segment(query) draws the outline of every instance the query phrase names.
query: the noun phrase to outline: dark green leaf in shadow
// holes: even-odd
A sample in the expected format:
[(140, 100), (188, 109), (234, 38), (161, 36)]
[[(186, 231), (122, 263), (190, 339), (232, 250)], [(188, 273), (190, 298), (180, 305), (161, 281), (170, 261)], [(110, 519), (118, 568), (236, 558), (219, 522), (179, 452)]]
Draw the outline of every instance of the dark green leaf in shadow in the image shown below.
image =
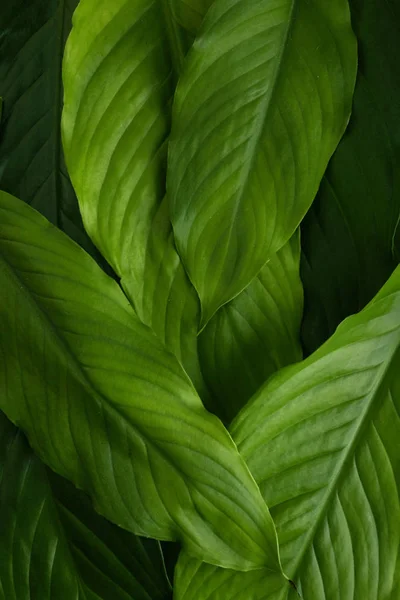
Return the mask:
[(156, 541), (138, 538), (112, 524), (94, 512), (87, 497), (68, 482), (54, 474), (35, 456), (21, 431), (17, 430), (4, 415), (0, 413), (0, 595), (3, 600), (165, 600), (171, 597), (169, 588), (163, 573), (160, 550)]
[(400, 215), (400, 33), (399, 3), (379, 0), (351, 0), (353, 26), (359, 42), (359, 69), (350, 124), (330, 163), (316, 199), (302, 225), (302, 277), (305, 290), (305, 312), (302, 337), (305, 350), (310, 353), (329, 337), (344, 318), (362, 309), (388, 278), (398, 262), (399, 252), (398, 224)]
[(0, 13), (0, 96), (4, 97), (3, 117), (0, 130), (0, 188), (18, 197), (35, 208), (93, 255), (103, 267), (108, 268), (84, 231), (77, 201), (64, 164), (60, 126), (63, 94), (61, 66), (65, 42), (71, 26), (72, 13), (78, 4), (76, 0), (8, 0), (2, 3)]

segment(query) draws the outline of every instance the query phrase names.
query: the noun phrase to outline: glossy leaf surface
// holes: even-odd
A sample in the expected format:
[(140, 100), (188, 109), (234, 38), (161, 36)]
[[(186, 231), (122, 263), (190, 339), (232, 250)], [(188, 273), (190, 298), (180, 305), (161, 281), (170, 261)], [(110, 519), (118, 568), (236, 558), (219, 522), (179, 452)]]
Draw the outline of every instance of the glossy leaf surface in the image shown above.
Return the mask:
[(61, 143), (60, 123), (62, 104), (62, 93), (61, 66), (65, 41), (71, 26), (72, 13), (77, 4), (77, 0), (8, 0), (2, 4), (0, 12), (0, 30), (5, 33), (0, 38), (0, 91), (4, 104), (3, 117), (0, 129), (0, 188), (13, 194), (31, 205), (64, 231), (87, 250), (99, 258), (83, 228), (76, 197), (65, 168)]
[(0, 413), (0, 508), (2, 517), (0, 523), (0, 597), (9, 600), (54, 600), (130, 600), (165, 600), (171, 596), (164, 576), (159, 549), (156, 541), (142, 540), (113, 525), (95, 513), (84, 494), (46, 468), (33, 453), (22, 433), (9, 422), (4, 415)]
[(6, 193), (0, 195), (1, 288), (4, 292), (0, 311), (0, 405), (9, 418), (27, 432), (32, 447), (47, 464), (90, 494), (99, 512), (134, 533), (166, 540), (180, 539), (189, 552), (211, 563), (246, 570), (263, 566), (280, 571), (274, 525), (256, 484), (222, 423), (205, 410), (190, 381), (173, 355), (167, 352), (151, 331), (138, 320), (117, 284), (106, 275), (87, 254), (33, 210)]
[(179, 253), (200, 296), (203, 326), (217, 309), (244, 289), (270, 257), (289, 239), (312, 202), (329, 159), (343, 132), (349, 117), (356, 66), (356, 52), (347, 1), (331, 3), (297, 0), (260, 0), (250, 3), (245, 0), (216, 0), (208, 12), (199, 35), (191, 49), (175, 95), (167, 181), (173, 227)]
[[(294, 580), (303, 599), (395, 600), (398, 589), (397, 569), (400, 545), (400, 475), (398, 445), (400, 430), (400, 386), (399, 371), (400, 341), (400, 268), (393, 276), (370, 305), (365, 310), (343, 322), (330, 340), (308, 359), (277, 374), (258, 392), (233, 423), (231, 432), (269, 505), (277, 528), (284, 571)], [(190, 585), (185, 573), (196, 573), (190, 586), (197, 590), (195, 577), (204, 583), (198, 596), (185, 593), (184, 600), (223, 599), (215, 589), (214, 576), (220, 578), (221, 585), (228, 585), (233, 574), (197, 564), (183, 557), (180, 569), (183, 586)], [(275, 593), (273, 580), (266, 575), (264, 582), (266, 596), (272, 588), (271, 600), (287, 599), (287, 588)], [(236, 575), (238, 591), (245, 587), (240, 574)], [(237, 600), (246, 598), (244, 591)]]
[(121, 282), (141, 320), (152, 328), (159, 337), (184, 365), (202, 396), (206, 395), (198, 363), (196, 339), (199, 319), (199, 301), (175, 250), (165, 193), (167, 139), (170, 129), (170, 109), (176, 78), (184, 52), (177, 25), (170, 12), (168, 2), (158, 3), (151, 0), (118, 0), (111, 4), (107, 1), (82, 0), (74, 16), (73, 30), (67, 44), (64, 62), (65, 103), (62, 120), (64, 145), (69, 172), (77, 193), (85, 227), (94, 242), (121, 278)]
[(301, 360), (300, 331), (303, 307), (303, 294), (299, 271), (300, 255), (300, 240), (298, 232), (263, 268), (255, 279), (233, 300), (219, 309), (199, 336), (200, 359), (202, 368), (206, 381), (212, 390), (221, 414), (226, 422), (230, 421), (271, 374), (286, 365)]
[(305, 315), (303, 329), (303, 342), (307, 352), (312, 352), (333, 333), (338, 324), (347, 316), (360, 310), (369, 302), (390, 275), (398, 263), (398, 223), (400, 212), (400, 108), (398, 100), (400, 93), (399, 51), (400, 19), (398, 3), (391, 1), (384, 2), (351, 0), (353, 23), (359, 45), (359, 66), (352, 115), (348, 128), (331, 161), (314, 204), (302, 224), (302, 277), (305, 288)]

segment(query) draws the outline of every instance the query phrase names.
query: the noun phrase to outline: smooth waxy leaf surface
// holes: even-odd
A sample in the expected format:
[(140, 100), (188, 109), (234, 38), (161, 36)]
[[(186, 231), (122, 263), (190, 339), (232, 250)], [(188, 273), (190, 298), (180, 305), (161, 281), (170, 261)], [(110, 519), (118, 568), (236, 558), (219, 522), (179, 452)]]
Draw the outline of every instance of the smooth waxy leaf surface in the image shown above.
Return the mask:
[(303, 331), (303, 342), (307, 352), (312, 352), (332, 334), (337, 326), (345, 317), (362, 309), (377, 292), (398, 264), (397, 237), (400, 206), (400, 109), (398, 101), (400, 93), (399, 51), (400, 19), (398, 2), (388, 2), (351, 0), (353, 24), (359, 42), (359, 67), (352, 114), (349, 126), (331, 161), (314, 204), (302, 224), (302, 277), (305, 288), (305, 313)]
[(71, 17), (78, 0), (7, 0), (2, 6), (0, 12), (0, 30), (5, 33), (0, 38), (0, 93), (5, 104), (0, 130), (0, 188), (17, 196), (35, 208), (90, 252), (99, 258), (93, 245), (83, 229), (77, 200), (65, 168), (61, 144), (60, 124), (62, 104), (61, 64), (65, 41), (71, 26)]
[(202, 368), (206, 381), (214, 393), (215, 401), (219, 408), (218, 413), (226, 422), (230, 421), (271, 374), (283, 366), (301, 360), (300, 332), (303, 304), (303, 292), (299, 273), (300, 253), (300, 241), (298, 232), (263, 268), (250, 285), (233, 300), (219, 309), (199, 336), (199, 351)]
[(313, 199), (328, 161), (342, 134), (349, 116), (356, 66), (356, 51), (347, 2), (343, 0), (333, 3), (284, 0), (248, 2), (244, 0), (216, 0), (208, 11), (199, 35), (189, 54), (175, 95), (167, 181), (172, 220), (178, 250), (201, 299), (203, 326), (217, 309), (244, 289), (270, 257), (290, 238)]
[(280, 571), (274, 525), (256, 484), (222, 423), (205, 410), (190, 381), (173, 355), (167, 352), (151, 331), (138, 320), (117, 284), (106, 275), (87, 254), (33, 210), (3, 192), (0, 197), (0, 235), (2, 304), (0, 313), (1, 337), (0, 405), (10, 419), (28, 433), (30, 443), (47, 464), (90, 494), (99, 512), (134, 533), (166, 540), (180, 539), (189, 552), (211, 563), (244, 570), (265, 566)]
[[(303, 599), (396, 600), (398, 592), (398, 571), (400, 544), (400, 465), (399, 461), (400, 411), (400, 267), (374, 300), (360, 313), (345, 320), (331, 339), (304, 362), (284, 369), (273, 377), (254, 397), (232, 425), (231, 432), (269, 505), (277, 527), (283, 566), (289, 577), (294, 580)], [(207, 565), (198, 566), (200, 582), (209, 574), (209, 581), (197, 598), (223, 598), (214, 592), (213, 574)], [(182, 584), (188, 585), (185, 568), (197, 573), (195, 564), (183, 560)], [(270, 598), (287, 598), (285, 589)], [(233, 575), (218, 575), (225, 582)], [(269, 577), (265, 576), (265, 589), (269, 590)], [(238, 573), (238, 590), (243, 585)], [(184, 600), (192, 599), (187, 593)]]
[(132, 598), (139, 600), (165, 600), (171, 596), (164, 576), (158, 542), (140, 539), (113, 525), (95, 513), (88, 499), (68, 482), (49, 471), (33, 453), (22, 433), (9, 422), (4, 415), (0, 413), (0, 508), (2, 517), (0, 523), (0, 597), (9, 600), (29, 600), (35, 598), (45, 600), (128, 600)]
[(185, 272), (175, 248), (165, 194), (165, 173), (172, 97), (184, 50), (179, 30), (168, 8), (169, 4), (145, 0), (118, 0), (111, 4), (107, 1), (82, 0), (74, 16), (74, 26), (66, 48), (63, 71), (65, 98), (62, 125), (64, 146), (69, 172), (77, 194), (85, 227), (94, 242), (113, 267), (141, 320), (152, 328), (159, 337), (183, 364), (204, 399), (207, 395), (198, 362), (196, 338), (199, 319), (199, 299)]

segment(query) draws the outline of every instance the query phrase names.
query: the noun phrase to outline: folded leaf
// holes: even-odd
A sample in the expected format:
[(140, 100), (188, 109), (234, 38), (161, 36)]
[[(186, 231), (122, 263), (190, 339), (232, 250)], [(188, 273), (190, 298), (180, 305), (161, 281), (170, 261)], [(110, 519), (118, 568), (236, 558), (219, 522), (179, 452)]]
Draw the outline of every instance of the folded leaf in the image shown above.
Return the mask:
[(255, 279), (233, 300), (219, 309), (199, 336), (199, 343), (201, 366), (207, 383), (214, 393), (220, 414), (226, 422), (230, 422), (237, 413), (270, 375), (283, 366), (301, 360), (300, 332), (303, 304), (303, 292), (299, 273), (300, 253), (300, 239), (297, 233), (263, 268)]
[(27, 432), (31, 445), (49, 466), (89, 493), (100, 513), (134, 533), (166, 540), (180, 539), (191, 554), (218, 565), (244, 570), (266, 566), (280, 572), (275, 529), (268, 510), (254, 481), (228, 433), (218, 419), (205, 410), (190, 381), (173, 355), (167, 352), (151, 331), (138, 320), (119, 287), (81, 249), (32, 209), (3, 192), (0, 196), (0, 288), (4, 290), (0, 311), (0, 406), (11, 420)]
[(316, 199), (302, 225), (302, 277), (305, 288), (305, 312), (303, 328), (303, 343), (309, 354), (330, 336), (345, 317), (362, 309), (378, 291), (399, 262), (396, 253), (398, 225), (400, 212), (400, 114), (398, 99), (400, 95), (399, 47), (400, 19), (398, 2), (389, 2), (351, 0), (353, 26), (359, 42), (359, 69), (350, 124), (330, 163)]
[(84, 494), (75, 489), (71, 484), (50, 472), (33, 453), (22, 434), (0, 412), (0, 508), (2, 517), (0, 523), (0, 593), (2, 598), (9, 600), (28, 600), (35, 597), (44, 600), (130, 600), (165, 600), (169, 595), (167, 583), (163, 574), (160, 553), (156, 541), (141, 540), (113, 525), (95, 513)]
[[(239, 415), (231, 427), (232, 435), (268, 502), (278, 531), (283, 568), (294, 581), (303, 600), (324, 598), (328, 600), (349, 599), (395, 600), (399, 588), (398, 575), (400, 540), (400, 477), (398, 443), (400, 432), (400, 267), (385, 286), (364, 311), (344, 321), (330, 340), (304, 362), (284, 369), (271, 378)], [(214, 569), (183, 556), (178, 571), (183, 591), (188, 586), (194, 590), (207, 581), (204, 594), (177, 593), (177, 599), (218, 600), (224, 598), (214, 591), (216, 576), (221, 584), (241, 592), (245, 585), (241, 575)], [(264, 584), (266, 592), (272, 589), (271, 600), (292, 598), (285, 588), (274, 594), (275, 577), (265, 573)], [(238, 600), (246, 599), (244, 592), (236, 596)], [(255, 595), (256, 600), (264, 597)]]
[(0, 91), (5, 105), (0, 136), (0, 188), (19, 197), (40, 212), (96, 257), (100, 258), (83, 228), (76, 197), (65, 168), (61, 144), (60, 125), (62, 102), (61, 64), (65, 41), (71, 26), (71, 15), (77, 4), (77, 0), (6, 0), (0, 11), (0, 30), (4, 33), (0, 40)]
[(198, 362), (196, 338), (199, 319), (199, 299), (185, 272), (175, 248), (165, 194), (165, 176), (171, 105), (176, 79), (185, 50), (179, 29), (169, 10), (169, 3), (140, 0), (82, 0), (74, 16), (73, 29), (66, 46), (63, 71), (65, 93), (62, 126), (64, 146), (68, 168), (79, 202), (85, 227), (91, 238), (115, 270), (140, 319), (152, 329), (183, 364), (203, 398), (208, 398)]
[(202, 307), (202, 326), (206, 323), (217, 309), (246, 287), (266, 262), (292, 235), (312, 202), (329, 159), (341, 136), (348, 121), (356, 68), (356, 47), (351, 28), (347, 0), (339, 0), (334, 3), (299, 0), (216, 0), (211, 6), (186, 62), (175, 95), (167, 181), (173, 227), (179, 253), (199, 294)]

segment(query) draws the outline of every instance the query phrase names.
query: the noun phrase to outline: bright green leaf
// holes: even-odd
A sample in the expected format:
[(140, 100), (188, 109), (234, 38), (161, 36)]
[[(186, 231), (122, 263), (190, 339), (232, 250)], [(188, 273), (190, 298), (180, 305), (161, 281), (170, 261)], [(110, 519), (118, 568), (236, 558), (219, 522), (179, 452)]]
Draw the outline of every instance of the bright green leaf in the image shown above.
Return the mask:
[(399, 47), (400, 25), (399, 2), (391, 2), (351, 0), (353, 24), (359, 43), (359, 71), (355, 90), (353, 111), (349, 126), (331, 161), (314, 204), (302, 224), (302, 277), (305, 289), (305, 313), (303, 329), (303, 342), (308, 353), (314, 350), (330, 336), (345, 317), (362, 309), (377, 292), (398, 264), (396, 252), (397, 241), (394, 236), (397, 230), (400, 212), (400, 93)]
[(208, 12), (200, 32), (189, 54), (175, 95), (167, 183), (173, 226), (178, 250), (201, 299), (203, 326), (217, 309), (244, 289), (270, 257), (290, 238), (313, 200), (328, 161), (340, 138), (348, 121), (356, 69), (356, 47), (351, 28), (347, 0), (332, 2), (297, 0), (216, 0)]
[(35, 598), (42, 600), (148, 600), (164, 600), (170, 596), (167, 583), (162, 573), (162, 564), (157, 542), (148, 540), (142, 540), (113, 525), (95, 513), (84, 494), (46, 468), (33, 453), (22, 434), (0, 412), (0, 596), (7, 600), (29, 600)]
[(265, 265), (258, 275), (243, 292), (216, 313), (199, 336), (199, 344), (201, 365), (207, 383), (214, 393), (219, 408), (218, 413), (223, 416), (225, 421), (229, 422), (271, 374), (283, 366), (301, 360), (300, 329), (303, 306), (303, 292), (299, 273), (300, 253), (300, 241), (298, 233)]
[(298, 596), (294, 591), (289, 582), (278, 575), (262, 569), (240, 574), (235, 570), (223, 569), (202, 563), (182, 552), (179, 558), (175, 572), (174, 585), (174, 600), (282, 600), (298, 600)]
[(0, 196), (0, 285), (3, 295), (0, 311), (0, 406), (11, 420), (27, 432), (32, 447), (49, 466), (89, 493), (100, 513), (134, 533), (166, 540), (180, 539), (190, 553), (214, 564), (245, 570), (266, 566), (280, 572), (274, 525), (259, 490), (222, 423), (205, 410), (190, 381), (173, 355), (166, 351), (151, 331), (138, 320), (117, 284), (105, 274), (87, 254), (32, 209), (3, 192)]
[(175, 248), (165, 194), (165, 179), (168, 135), (170, 130), (170, 111), (176, 78), (185, 51), (178, 27), (169, 11), (168, 2), (155, 2), (151, 0), (95, 0), (82, 0), (74, 16), (73, 29), (66, 47), (63, 72), (65, 91), (65, 102), (62, 124), (64, 146), (69, 172), (77, 194), (85, 227), (94, 242), (115, 270), (140, 319), (152, 329), (183, 364), (203, 398), (207, 397), (198, 362), (196, 338), (199, 320), (199, 302), (196, 292), (188, 279)]
[[(286, 368), (271, 378), (239, 415), (231, 427), (232, 435), (258, 483), (276, 524), (284, 570), (294, 580), (303, 599), (396, 600), (399, 583), (397, 573), (400, 544), (400, 460), (398, 451), (400, 431), (400, 267), (374, 300), (365, 310), (343, 322), (330, 340), (303, 363)], [(178, 600), (222, 600), (223, 596), (214, 593), (214, 576), (225, 586), (234, 575), (227, 571), (215, 570), (206, 565), (196, 564), (183, 556), (178, 572), (183, 587), (190, 585), (195, 589), (202, 580), (208, 582), (197, 596), (177, 593)], [(243, 588), (242, 574), (234, 574), (237, 582), (230, 584), (238, 591)], [(274, 583), (274, 576), (266, 574), (264, 582), (266, 592)], [(287, 588), (270, 598), (287, 600)], [(243, 592), (236, 600), (246, 600)], [(194, 574), (191, 582), (185, 572)]]

